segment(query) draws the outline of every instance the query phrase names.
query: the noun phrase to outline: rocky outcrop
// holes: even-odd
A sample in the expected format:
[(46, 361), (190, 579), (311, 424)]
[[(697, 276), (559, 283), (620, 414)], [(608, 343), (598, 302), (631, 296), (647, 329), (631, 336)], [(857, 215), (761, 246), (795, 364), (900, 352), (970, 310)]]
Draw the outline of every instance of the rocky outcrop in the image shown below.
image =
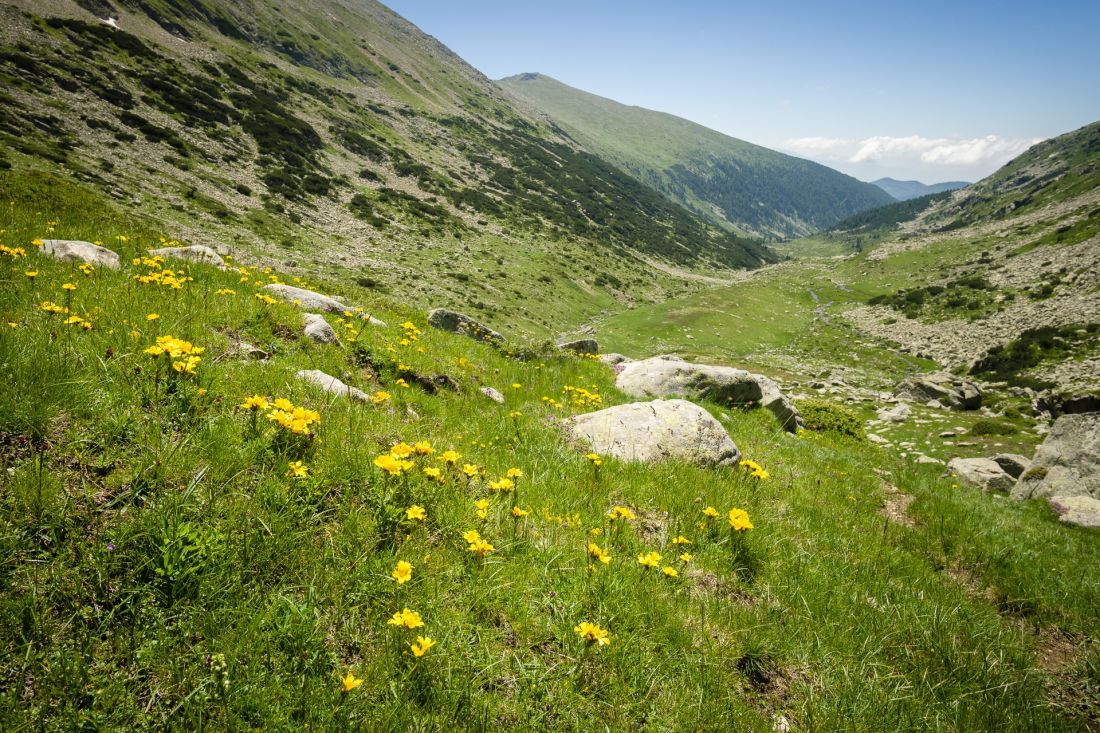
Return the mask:
[(556, 344), (557, 348), (564, 351), (568, 351), (582, 355), (598, 355), (600, 352), (598, 342), (594, 339), (587, 338)]
[(212, 248), (201, 245), (193, 245), (180, 247), (164, 247), (147, 251), (152, 256), (159, 256), (165, 258), (186, 260), (199, 263), (212, 265), (224, 269), (225, 263), (221, 256)]
[(1021, 476), (1012, 496), (1017, 499), (1058, 496), (1066, 497), (1083, 496), (1100, 499), (1100, 413), (1063, 415), (1055, 421), (1049, 433), (1034, 455), (1030, 466)]
[(613, 456), (621, 460), (645, 462), (674, 459), (705, 465), (735, 465), (740, 458), (739, 450), (722, 426), (704, 409), (688, 401), (675, 399), (626, 404), (572, 417), (563, 422), (567, 435), (574, 444), (601, 455)]
[(877, 411), (877, 419), (884, 422), (904, 422), (911, 416), (911, 410), (907, 404), (900, 403), (891, 408), (882, 408)]
[(441, 330), (466, 336), (489, 343), (496, 344), (502, 343), (505, 339), (502, 335), (467, 315), (447, 309), (438, 308), (428, 312), (428, 324)]
[(1049, 504), (1062, 522), (1069, 524), (1083, 527), (1100, 528), (1100, 499), (1084, 496), (1053, 496), (1048, 499)]
[(612, 352), (610, 353), (606, 353), (599, 356), (599, 360), (603, 363), (612, 366), (632, 362), (632, 359), (622, 354)]
[(55, 240), (51, 239), (42, 241), (40, 253), (61, 261), (75, 261), (116, 270), (120, 268), (120, 259), (118, 254), (108, 249), (85, 241), (73, 240)]
[(982, 393), (976, 384), (970, 381), (945, 372), (932, 372), (907, 378), (896, 387), (894, 393), (897, 397), (924, 403), (934, 400), (953, 409), (962, 410), (978, 409), (981, 405)]
[(955, 458), (948, 462), (947, 467), (959, 480), (979, 487), (986, 491), (995, 492), (1008, 492), (1015, 485), (1015, 479), (1010, 475), (996, 462), (987, 458)]
[(304, 323), (303, 334), (317, 343), (330, 344), (338, 343), (338, 338), (336, 332), (322, 315), (313, 313), (307, 313), (303, 317)]
[[(356, 307), (347, 305), (334, 298), (306, 289), (283, 284), (274, 283), (265, 285), (262, 289), (271, 295), (306, 310), (318, 310), (336, 314), (355, 313)], [(386, 323), (362, 312), (359, 317), (365, 319), (372, 325), (384, 327)]]
[(758, 405), (771, 411), (787, 431), (795, 432), (802, 424), (801, 418), (793, 404), (772, 379), (743, 370), (730, 367), (690, 363), (675, 357), (655, 357), (647, 360), (625, 362), (617, 366), (616, 386), (627, 394), (637, 397), (656, 397), (679, 396), (697, 399), (706, 399), (728, 405)]
[(368, 395), (357, 388), (348, 385), (338, 379), (319, 370), (302, 370), (296, 373), (299, 378), (312, 383), (326, 392), (340, 396), (347, 396), (358, 401), (365, 402), (369, 400)]

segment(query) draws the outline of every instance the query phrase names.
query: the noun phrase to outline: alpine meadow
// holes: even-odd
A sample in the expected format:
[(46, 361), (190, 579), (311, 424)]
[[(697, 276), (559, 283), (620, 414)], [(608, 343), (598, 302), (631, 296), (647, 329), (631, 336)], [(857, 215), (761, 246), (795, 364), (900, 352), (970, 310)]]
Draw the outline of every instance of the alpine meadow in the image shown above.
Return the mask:
[[(557, 70), (487, 75), (388, 7), (370, 0), (0, 0), (0, 731), (429, 731), (1100, 732), (1100, 121), (1038, 137), (996, 160), (975, 184), (954, 168), (926, 184), (882, 153), (873, 184), (814, 161), (565, 84)], [(980, 157), (955, 138), (909, 137), (891, 146), (921, 164)]]

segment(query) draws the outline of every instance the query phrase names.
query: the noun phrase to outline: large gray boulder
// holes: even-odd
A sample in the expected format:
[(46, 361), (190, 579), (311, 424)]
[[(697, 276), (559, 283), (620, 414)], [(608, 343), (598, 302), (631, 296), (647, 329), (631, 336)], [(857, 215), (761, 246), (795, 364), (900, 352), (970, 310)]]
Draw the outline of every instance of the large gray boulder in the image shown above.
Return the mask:
[(338, 338), (336, 332), (322, 315), (314, 313), (306, 313), (303, 317), (304, 323), (303, 334), (317, 343), (330, 344), (338, 343)]
[(1017, 499), (1057, 496), (1067, 497), (1084, 496), (1100, 499), (1100, 413), (1065, 414), (1055, 421), (1049, 433), (1034, 455), (1031, 465), (1021, 476), (1011, 496)]
[(62, 261), (76, 261), (116, 270), (120, 268), (120, 259), (118, 254), (108, 249), (85, 241), (73, 240), (60, 240), (50, 239), (43, 241), (39, 251), (43, 254)]
[(1052, 496), (1048, 500), (1051, 507), (1059, 517), (1060, 521), (1068, 524), (1085, 527), (1100, 528), (1100, 500), (1085, 496)]
[(340, 396), (346, 396), (358, 401), (365, 402), (369, 400), (368, 394), (357, 388), (348, 385), (336, 378), (320, 370), (302, 370), (296, 373), (298, 377), (317, 386), (326, 392)]
[(982, 393), (976, 384), (970, 381), (945, 372), (931, 372), (910, 377), (898, 384), (894, 392), (895, 396), (923, 403), (935, 401), (953, 409), (962, 410), (970, 410), (980, 408)]
[(504, 336), (465, 314), (442, 308), (438, 308), (429, 312), (427, 321), (429, 325), (441, 330), (470, 337), (475, 339), (494, 344), (498, 344), (504, 341)]
[(991, 492), (1007, 492), (1012, 489), (1015, 484), (1015, 479), (1002, 468), (997, 462), (987, 458), (955, 458), (948, 462), (947, 467), (960, 480)]
[(150, 256), (159, 256), (168, 259), (181, 259), (204, 264), (208, 264), (225, 269), (225, 264), (223, 259), (216, 251), (209, 247), (201, 245), (193, 245), (178, 247), (166, 247), (148, 250)]
[(576, 416), (563, 421), (567, 435), (573, 443), (582, 449), (628, 461), (648, 462), (673, 459), (705, 465), (736, 465), (740, 458), (739, 450), (725, 430), (706, 410), (688, 401), (675, 399), (626, 404)]
[(598, 343), (595, 339), (588, 338), (567, 342), (557, 343), (556, 345), (560, 350), (569, 351), (581, 355), (598, 355), (600, 351)]
[(801, 417), (793, 404), (772, 379), (731, 367), (691, 363), (675, 357), (662, 356), (638, 361), (625, 362), (617, 365), (616, 387), (629, 395), (637, 397), (655, 397), (680, 396), (695, 399), (705, 399), (728, 405), (758, 405), (771, 411), (787, 431), (795, 432), (802, 424)]
[[(318, 310), (331, 313), (342, 314), (355, 311), (355, 307), (347, 305), (334, 298), (306, 289), (283, 284), (272, 283), (263, 286), (263, 290), (273, 296), (295, 305), (305, 310)], [(359, 316), (373, 325), (383, 327), (387, 326), (384, 322), (362, 312)]]

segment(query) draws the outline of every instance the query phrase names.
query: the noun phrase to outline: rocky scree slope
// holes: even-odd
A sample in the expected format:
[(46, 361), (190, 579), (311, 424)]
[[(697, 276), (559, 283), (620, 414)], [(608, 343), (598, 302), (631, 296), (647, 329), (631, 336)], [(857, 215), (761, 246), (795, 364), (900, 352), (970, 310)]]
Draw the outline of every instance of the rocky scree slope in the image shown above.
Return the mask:
[(869, 300), (868, 305), (848, 310), (846, 316), (866, 332), (901, 345), (903, 350), (930, 358), (949, 368), (963, 370), (985, 379), (1007, 381), (1023, 388), (1082, 390), (1100, 388), (1100, 122), (1035, 146), (991, 176), (934, 204), (911, 220), (898, 225), (891, 237), (867, 255), (864, 276), (891, 267), (891, 261), (919, 262), (930, 277)]

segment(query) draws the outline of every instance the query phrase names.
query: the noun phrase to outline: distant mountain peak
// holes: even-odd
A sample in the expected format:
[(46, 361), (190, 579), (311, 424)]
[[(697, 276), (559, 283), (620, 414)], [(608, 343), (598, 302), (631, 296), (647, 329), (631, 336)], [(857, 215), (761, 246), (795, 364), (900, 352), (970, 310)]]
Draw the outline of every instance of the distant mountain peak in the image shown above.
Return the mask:
[(904, 201), (940, 192), (954, 190), (968, 186), (970, 182), (960, 181), (951, 181), (932, 184), (927, 184), (914, 180), (900, 180), (889, 177), (884, 177), (870, 182), (885, 191), (897, 200)]

